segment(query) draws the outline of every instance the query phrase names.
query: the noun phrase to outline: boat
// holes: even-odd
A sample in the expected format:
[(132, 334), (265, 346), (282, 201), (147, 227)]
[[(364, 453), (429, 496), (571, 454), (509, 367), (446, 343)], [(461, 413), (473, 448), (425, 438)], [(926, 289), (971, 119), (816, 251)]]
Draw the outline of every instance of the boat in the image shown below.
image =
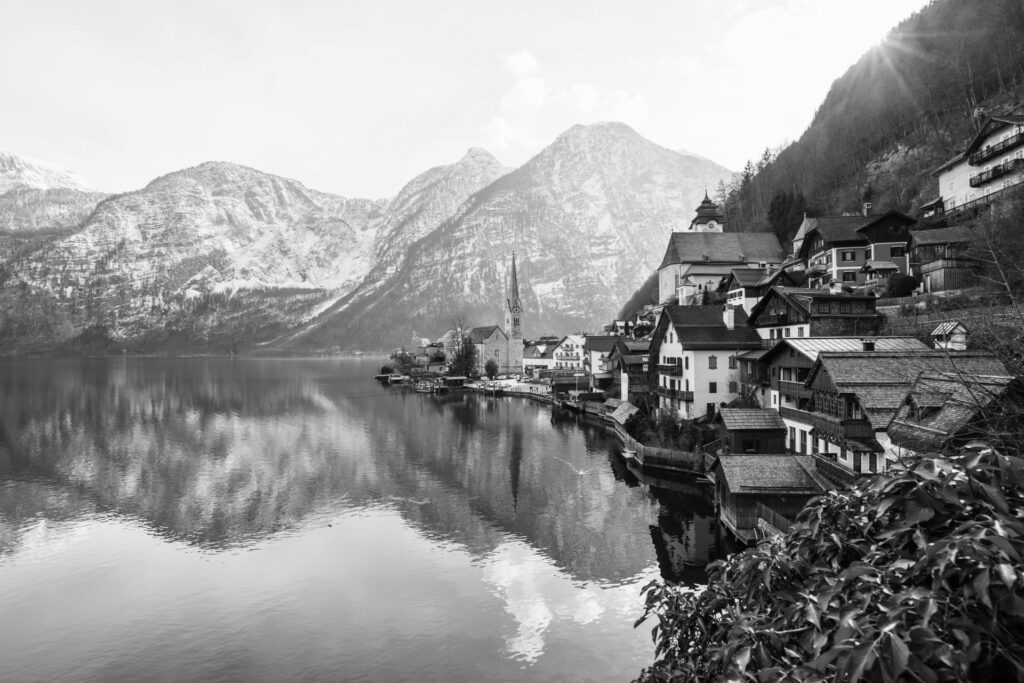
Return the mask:
[(435, 389), (433, 382), (426, 380), (421, 380), (414, 385), (414, 390), (419, 393), (432, 393)]
[(403, 382), (407, 381), (410, 377), (403, 375), (395, 373), (389, 376), (389, 383), (394, 384)]

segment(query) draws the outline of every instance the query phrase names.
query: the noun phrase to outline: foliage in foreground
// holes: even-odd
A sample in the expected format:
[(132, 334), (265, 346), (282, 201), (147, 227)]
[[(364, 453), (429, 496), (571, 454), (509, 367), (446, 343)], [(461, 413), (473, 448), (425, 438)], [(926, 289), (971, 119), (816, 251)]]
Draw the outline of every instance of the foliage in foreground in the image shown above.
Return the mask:
[(638, 681), (1024, 681), (1024, 492), (1024, 459), (989, 452), (944, 459), (921, 459), (905, 472), (876, 476), (849, 492), (833, 492), (810, 503), (787, 534), (710, 565), (708, 588), (695, 591), (654, 582), (646, 587), (646, 613), (636, 624), (655, 619), (656, 662), (640, 674)]

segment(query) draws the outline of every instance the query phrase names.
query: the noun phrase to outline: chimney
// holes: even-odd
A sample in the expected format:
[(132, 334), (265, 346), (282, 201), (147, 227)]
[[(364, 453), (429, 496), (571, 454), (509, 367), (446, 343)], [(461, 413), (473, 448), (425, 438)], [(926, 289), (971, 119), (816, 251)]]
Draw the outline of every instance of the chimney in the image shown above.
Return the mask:
[(862, 208), (862, 213), (864, 217), (868, 217), (870, 213), (872, 206), (872, 202), (864, 202)]
[(863, 351), (875, 351), (875, 341), (872, 339), (868, 339), (866, 338), (861, 340), (862, 342)]
[(829, 292), (832, 294), (843, 294), (842, 283), (839, 281), (833, 281), (829, 283)]
[(732, 331), (735, 327), (735, 310), (727, 304), (723, 306), (723, 321), (727, 329)]

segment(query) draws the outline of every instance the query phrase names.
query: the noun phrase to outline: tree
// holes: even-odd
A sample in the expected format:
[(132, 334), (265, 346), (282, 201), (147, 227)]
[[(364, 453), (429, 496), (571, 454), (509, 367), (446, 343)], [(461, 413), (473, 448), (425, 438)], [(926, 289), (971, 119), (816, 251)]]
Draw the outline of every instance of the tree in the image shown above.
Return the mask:
[(403, 347), (391, 353), (389, 358), (394, 361), (395, 365), (400, 372), (408, 372), (416, 363), (415, 356)]
[(476, 373), (477, 355), (477, 350), (469, 336), (461, 333), (461, 328), (457, 328), (455, 336), (453, 349), (449, 362), (448, 370), (450, 375), (461, 376), (470, 376)]
[(884, 293), (884, 297), (906, 297), (916, 290), (920, 283), (913, 275), (896, 274), (888, 278), (886, 289)]
[(1024, 681), (1024, 569), (1024, 459), (987, 450), (945, 458), (920, 457), (903, 470), (866, 479), (849, 492), (832, 492), (809, 503), (788, 533), (710, 565), (708, 587), (696, 591), (653, 582), (645, 588), (646, 610), (637, 625), (654, 618), (655, 663), (641, 672), (639, 681), (695, 680), (752, 681), (962, 681), (967, 680)]
[(493, 380), (498, 373), (499, 366), (496, 360), (490, 357), (485, 363), (484, 367), (484, 371), (488, 378)]

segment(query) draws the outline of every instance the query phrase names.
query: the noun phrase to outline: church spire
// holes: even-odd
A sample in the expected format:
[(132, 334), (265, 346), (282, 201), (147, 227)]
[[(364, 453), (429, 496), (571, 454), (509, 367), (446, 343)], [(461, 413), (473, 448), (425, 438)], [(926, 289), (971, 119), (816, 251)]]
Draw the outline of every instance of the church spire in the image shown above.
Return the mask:
[(509, 295), (510, 300), (514, 302), (519, 299), (519, 293), (517, 276), (515, 252), (513, 250), (512, 257), (511, 277)]

